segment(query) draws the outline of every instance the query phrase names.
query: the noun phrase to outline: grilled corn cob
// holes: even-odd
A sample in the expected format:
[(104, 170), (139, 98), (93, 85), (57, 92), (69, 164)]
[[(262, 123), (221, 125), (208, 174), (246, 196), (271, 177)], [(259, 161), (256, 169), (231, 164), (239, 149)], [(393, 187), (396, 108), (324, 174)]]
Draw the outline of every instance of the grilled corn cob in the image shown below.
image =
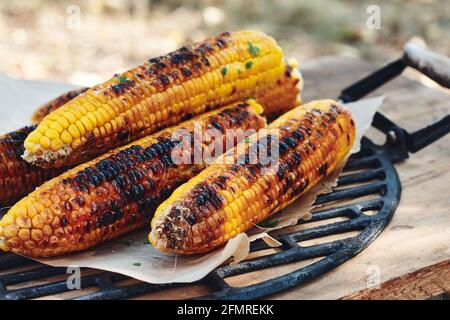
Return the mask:
[(82, 162), (116, 146), (122, 145), (163, 128), (214, 108), (249, 97), (256, 97), (262, 92), (274, 86), (278, 78), (283, 74), (285, 66), (281, 49), (272, 38), (258, 31), (239, 31), (220, 35), (157, 58), (151, 59), (146, 63), (92, 88), (48, 115), (26, 139), (24, 143), (26, 149), (23, 157), (26, 161), (44, 167), (58, 167)]
[[(21, 157), (24, 151), (24, 141), (28, 134), (35, 130), (37, 126), (27, 126), (12, 132), (0, 136), (0, 206), (8, 206), (35, 189), (38, 186), (49, 179), (61, 173), (67, 168), (53, 169), (55, 168), (44, 169), (30, 164), (24, 161)], [(60, 107), (70, 100), (87, 90), (87, 88), (80, 88), (82, 89), (73, 90), (61, 95), (45, 104), (36, 110), (32, 117), (32, 122), (36, 124), (40, 122), (46, 115)]]
[[(198, 175), (174, 191), (172, 195), (157, 208), (151, 224), (152, 228), (149, 239), (153, 246), (163, 251), (171, 251), (179, 253), (190, 253), (205, 252), (223, 244), (229, 239), (249, 228), (290, 204), (332, 171), (343, 160), (353, 144), (355, 133), (354, 123), (349, 113), (331, 99), (311, 102), (288, 112), (273, 122), (268, 128), (278, 130), (278, 142), (272, 132), (253, 136), (250, 143), (243, 143), (217, 159)], [(272, 146), (278, 145), (279, 154), (278, 165), (263, 165), (256, 151)]]
[(173, 152), (181, 157), (186, 154), (183, 149), (175, 149), (181, 138), (172, 135), (175, 131), (184, 129), (191, 141), (203, 152), (208, 151), (214, 156), (210, 146), (201, 141), (194, 128), (199, 128), (204, 131), (210, 127), (219, 130), (214, 141), (222, 141), (222, 146), (233, 146), (235, 136), (224, 134), (227, 129), (257, 130), (265, 125), (265, 119), (258, 114), (262, 112), (261, 106), (252, 100), (209, 112), (185, 122), (176, 127), (166, 129), (105, 154), (92, 161), (78, 166), (45, 183), (13, 206), (0, 222), (0, 249), (14, 252), (33, 257), (47, 257), (85, 249), (143, 226), (148, 223), (154, 209), (159, 203), (170, 195), (172, 190), (195, 175), (205, 166), (205, 162), (192, 163), (184, 162), (177, 165), (173, 161)]
[(43, 105), (36, 110), (32, 115), (31, 120), (33, 124), (39, 124), (43, 119), (47, 115), (51, 112), (57, 109), (69, 101), (83, 93), (90, 88), (84, 87), (86, 88), (82, 88), (69, 91), (59, 96)]
[(0, 206), (7, 206), (13, 203), (33, 190), (45, 181), (61, 173), (65, 168), (51, 169), (44, 169), (29, 164), (22, 159), (21, 156), (24, 150), (23, 143), (26, 137), (31, 131), (35, 129), (35, 126), (28, 126), (0, 137)]

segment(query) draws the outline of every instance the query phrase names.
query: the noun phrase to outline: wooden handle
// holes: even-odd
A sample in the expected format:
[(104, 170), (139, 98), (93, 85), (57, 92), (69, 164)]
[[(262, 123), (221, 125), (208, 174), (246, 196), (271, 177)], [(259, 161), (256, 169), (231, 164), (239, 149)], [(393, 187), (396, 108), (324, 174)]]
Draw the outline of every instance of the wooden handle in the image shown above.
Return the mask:
[(450, 88), (450, 59), (443, 55), (431, 51), (412, 42), (408, 42), (404, 47), (404, 52), (403, 61), (409, 66), (416, 69), (438, 83), (443, 87)]

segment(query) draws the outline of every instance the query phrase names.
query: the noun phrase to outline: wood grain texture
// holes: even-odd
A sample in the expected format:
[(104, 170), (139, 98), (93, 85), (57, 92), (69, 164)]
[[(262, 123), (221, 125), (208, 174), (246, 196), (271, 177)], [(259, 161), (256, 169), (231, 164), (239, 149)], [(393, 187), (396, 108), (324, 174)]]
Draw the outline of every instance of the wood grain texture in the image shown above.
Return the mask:
[(345, 300), (355, 299), (374, 300), (399, 299), (428, 299), (450, 291), (450, 260), (449, 260), (424, 268), (406, 275), (404, 275), (381, 284), (380, 288), (374, 289), (366, 289), (344, 297)]

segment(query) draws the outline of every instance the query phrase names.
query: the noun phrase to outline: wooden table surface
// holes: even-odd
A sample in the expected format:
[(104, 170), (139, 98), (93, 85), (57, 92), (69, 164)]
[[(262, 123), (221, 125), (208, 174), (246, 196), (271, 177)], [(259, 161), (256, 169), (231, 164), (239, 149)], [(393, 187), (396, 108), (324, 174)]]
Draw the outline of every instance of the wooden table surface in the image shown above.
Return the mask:
[[(447, 136), (415, 154), (411, 154), (410, 158), (396, 166), (403, 186), (400, 204), (390, 224), (372, 244), (360, 254), (331, 272), (308, 284), (273, 296), (282, 299), (359, 299), (393, 299), (428, 298), (450, 291), (450, 135)], [(416, 81), (402, 76), (379, 88), (373, 95), (385, 95), (386, 99), (380, 111), (389, 118), (409, 131), (414, 131), (440, 119), (450, 113), (450, 91), (429, 88)], [(338, 96), (342, 88), (376, 69), (373, 65), (354, 59), (338, 57), (328, 57), (307, 61), (300, 66), (305, 80), (304, 101), (321, 98), (333, 98)], [(373, 131), (369, 133), (369, 137), (377, 138)], [(381, 282), (377, 286), (377, 278)]]
[[(428, 298), (450, 290), (450, 134), (396, 166), (403, 186), (403, 190), (400, 204), (390, 224), (374, 242), (360, 254), (334, 270), (307, 284), (270, 297), (277, 299), (400, 298)], [(405, 77), (400, 77), (378, 90), (374, 95), (382, 94), (386, 96), (381, 112), (406, 129), (412, 131), (419, 129), (450, 113), (450, 95), (446, 91), (433, 89)], [(340, 57), (325, 57), (307, 61), (301, 64), (301, 69), (305, 79), (303, 101), (322, 98), (336, 98), (344, 87), (377, 68), (360, 60)], [(19, 111), (2, 105), (0, 109), (0, 130), (4, 132), (26, 124), (26, 120), (34, 107), (28, 103), (23, 103)], [(292, 270), (291, 266), (265, 270), (246, 279), (251, 282), (280, 275)], [(55, 84), (49, 84), (53, 89), (53, 94), (44, 89), (49, 85), (27, 83), (22, 84), (39, 95), (43, 102), (55, 94)], [(146, 295), (138, 298), (174, 298), (187, 297), (188, 290), (171, 289), (157, 294)], [(49, 298), (68, 298), (69, 294), (60, 294)], [(67, 85), (58, 87), (57, 92), (66, 91)], [(21, 97), (12, 101), (17, 106)], [(3, 89), (11, 81), (4, 81)], [(371, 131), (370, 136), (376, 138)]]

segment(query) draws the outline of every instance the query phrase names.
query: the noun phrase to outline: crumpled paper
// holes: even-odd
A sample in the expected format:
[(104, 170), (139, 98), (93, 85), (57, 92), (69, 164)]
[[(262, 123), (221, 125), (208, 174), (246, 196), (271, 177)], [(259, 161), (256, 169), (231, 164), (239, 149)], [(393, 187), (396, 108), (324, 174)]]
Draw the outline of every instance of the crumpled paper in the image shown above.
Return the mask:
[[(331, 191), (344, 165), (342, 165), (320, 183), (314, 187), (295, 202), (270, 218), (277, 220), (276, 226), (269, 228), (264, 228), (256, 226), (246, 234), (242, 233), (232, 239), (223, 247), (206, 254), (186, 255), (181, 255), (162, 253), (152, 247), (147, 240), (148, 228), (143, 229), (99, 245), (88, 250), (63, 256), (36, 260), (47, 265), (62, 267), (73, 266), (94, 268), (123, 274), (142, 281), (153, 283), (194, 282), (204, 277), (218, 266), (228, 261), (241, 261), (248, 255), (250, 242), (258, 239), (262, 239), (271, 246), (275, 247), (281, 244), (269, 235), (273, 230), (295, 225), (299, 219), (308, 217), (317, 196)], [(49, 99), (67, 89), (53, 83), (39, 83), (39, 97), (37, 97), (34, 83), (7, 79), (8, 83), (13, 83), (10, 90), (4, 93), (13, 101), (20, 116), (14, 119), (24, 119), (25, 114), (29, 115), (38, 103), (35, 101), (45, 101), (42, 96), (44, 91)], [(359, 151), (360, 141), (364, 133), (370, 126), (375, 112), (382, 103), (383, 97), (378, 97), (344, 105), (352, 114), (355, 121), (357, 134), (351, 153)], [(1, 105), (0, 113), (12, 115), (11, 109)], [(15, 96), (27, 97), (25, 102), (14, 100)], [(21, 126), (13, 124), (12, 129)], [(29, 94), (23, 95), (25, 89)], [(18, 104), (24, 105), (22, 109)], [(0, 78), (1, 82), (6, 79)]]

